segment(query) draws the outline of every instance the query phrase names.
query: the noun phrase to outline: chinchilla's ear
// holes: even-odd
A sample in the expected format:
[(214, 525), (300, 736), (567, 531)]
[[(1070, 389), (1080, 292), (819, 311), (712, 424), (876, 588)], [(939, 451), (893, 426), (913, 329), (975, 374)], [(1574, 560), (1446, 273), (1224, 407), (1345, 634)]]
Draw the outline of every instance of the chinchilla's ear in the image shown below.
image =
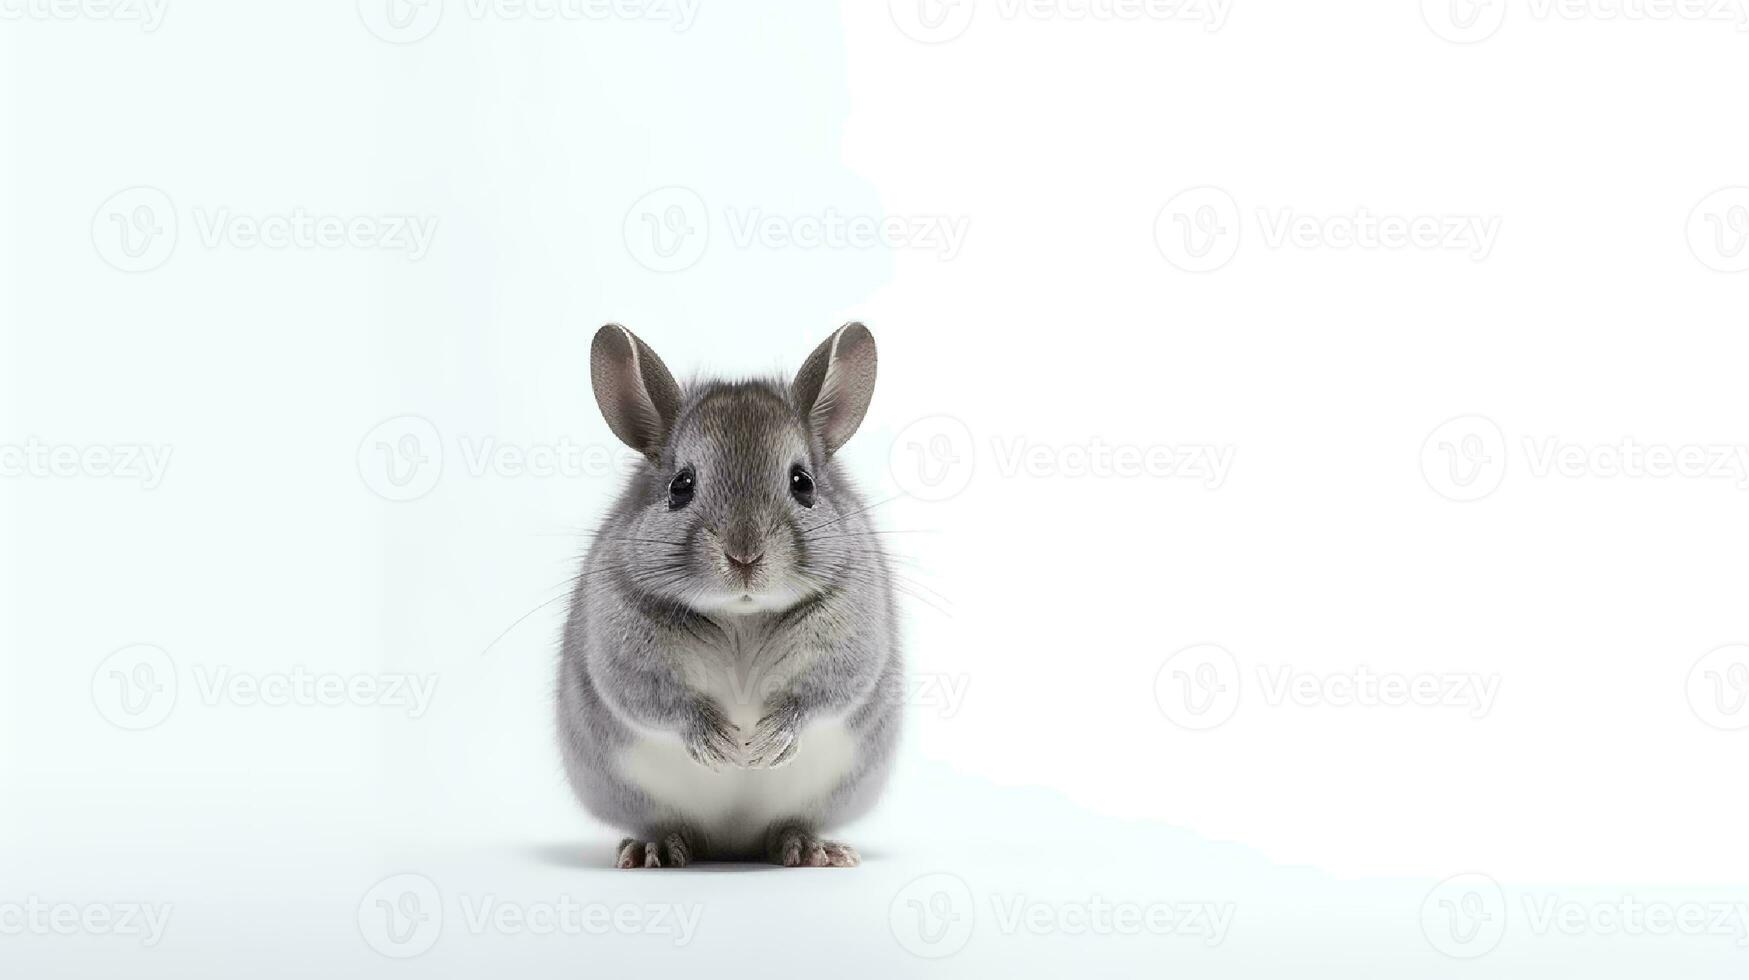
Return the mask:
[(848, 440), (861, 424), (871, 400), (876, 378), (877, 358), (874, 337), (862, 323), (850, 322), (841, 327), (816, 348), (799, 370), (792, 386), (798, 406), (824, 444), (828, 453), (834, 452)]
[(622, 442), (653, 460), (658, 458), (680, 407), (680, 390), (670, 372), (652, 349), (622, 325), (608, 324), (596, 331), (591, 348), (591, 379), (596, 400), (611, 430)]

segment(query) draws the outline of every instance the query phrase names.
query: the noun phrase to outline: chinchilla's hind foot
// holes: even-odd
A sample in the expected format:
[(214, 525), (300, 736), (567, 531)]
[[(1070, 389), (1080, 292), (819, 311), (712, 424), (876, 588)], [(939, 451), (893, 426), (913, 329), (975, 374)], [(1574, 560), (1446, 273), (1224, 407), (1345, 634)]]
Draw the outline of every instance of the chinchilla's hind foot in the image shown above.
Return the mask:
[(621, 841), (617, 850), (616, 867), (620, 869), (643, 868), (675, 868), (686, 867), (693, 858), (693, 846), (685, 832), (676, 831), (657, 836), (657, 840), (645, 841), (628, 837)]
[(785, 827), (772, 834), (768, 857), (772, 863), (788, 867), (856, 867), (861, 861), (856, 850), (848, 844), (821, 839), (802, 827)]

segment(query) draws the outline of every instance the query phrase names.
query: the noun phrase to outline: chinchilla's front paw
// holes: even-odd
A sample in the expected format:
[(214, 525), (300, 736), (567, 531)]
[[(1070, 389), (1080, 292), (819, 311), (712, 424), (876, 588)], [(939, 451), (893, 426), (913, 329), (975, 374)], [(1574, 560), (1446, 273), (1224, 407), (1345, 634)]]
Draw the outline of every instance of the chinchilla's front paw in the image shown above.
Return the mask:
[(801, 720), (799, 710), (793, 703), (785, 701), (775, 706), (756, 724), (751, 738), (745, 742), (744, 747), (747, 768), (779, 768), (791, 762), (796, 751)]
[(706, 699), (701, 699), (695, 706), (692, 716), (683, 734), (683, 741), (687, 752), (694, 761), (714, 771), (719, 771), (727, 765), (740, 765), (741, 743), (739, 728), (729, 721), (716, 704)]

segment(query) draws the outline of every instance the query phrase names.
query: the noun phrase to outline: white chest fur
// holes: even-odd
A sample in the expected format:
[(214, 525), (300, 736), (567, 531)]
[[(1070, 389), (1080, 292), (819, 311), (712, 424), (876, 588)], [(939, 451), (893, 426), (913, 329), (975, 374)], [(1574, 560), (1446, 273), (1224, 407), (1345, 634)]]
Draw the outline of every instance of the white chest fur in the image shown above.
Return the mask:
[[(719, 846), (740, 849), (755, 847), (766, 830), (776, 821), (810, 818), (853, 769), (857, 745), (839, 718), (812, 719), (800, 732), (796, 750), (790, 761), (779, 769), (744, 769), (732, 765), (715, 772), (691, 759), (677, 733), (644, 732), (626, 747), (619, 759), (620, 773), (676, 819), (698, 829)], [(781, 688), (806, 661), (804, 655), (767, 649), (754, 638), (736, 636), (730, 645), (682, 651), (688, 680), (695, 689), (712, 697), (739, 729), (742, 741), (750, 737), (764, 710), (765, 695)]]
[(810, 817), (850, 771), (854, 760), (854, 743), (842, 725), (836, 721), (815, 723), (804, 729), (794, 758), (780, 769), (743, 769), (730, 767), (714, 772), (692, 760), (676, 735), (652, 734), (632, 742), (620, 757), (621, 774), (681, 821), (702, 831), (711, 840), (732, 848), (751, 848), (775, 821)]

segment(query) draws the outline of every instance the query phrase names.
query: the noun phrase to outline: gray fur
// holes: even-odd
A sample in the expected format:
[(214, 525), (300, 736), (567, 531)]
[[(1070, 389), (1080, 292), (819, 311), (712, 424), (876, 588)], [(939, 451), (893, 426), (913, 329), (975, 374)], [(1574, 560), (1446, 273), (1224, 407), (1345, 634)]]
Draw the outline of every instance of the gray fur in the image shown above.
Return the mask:
[[(562, 644), (557, 693), (558, 728), (568, 779), (584, 806), (597, 818), (637, 836), (622, 842), (615, 859), (621, 867), (684, 864), (691, 860), (761, 858), (787, 864), (855, 865), (854, 849), (815, 837), (816, 832), (854, 818), (872, 806), (887, 778), (901, 715), (902, 668), (889, 567), (862, 498), (831, 454), (859, 425), (874, 384), (874, 339), (861, 324), (848, 324), (821, 344), (793, 384), (772, 380), (700, 382), (680, 390), (653, 351), (621, 326), (602, 327), (593, 350), (592, 380), (611, 428), (646, 457), (603, 521), (577, 579)], [(709, 840), (621, 774), (620, 754), (643, 730), (675, 733), (700, 767), (776, 768), (792, 762), (798, 733), (814, 719), (840, 717), (855, 746), (850, 773), (819, 799), (765, 826), (741, 828), (736, 842)], [(718, 657), (752, 673), (738, 690), (759, 709), (753, 730), (734, 730), (731, 706), (705, 692), (705, 670)], [(684, 465), (697, 472), (693, 502), (676, 511), (669, 508), (669, 483)], [(790, 494), (790, 467), (797, 462), (813, 476), (816, 503), (805, 509)], [(727, 560), (729, 555), (758, 559), (751, 572)], [(750, 609), (737, 604), (741, 591), (761, 596)]]

